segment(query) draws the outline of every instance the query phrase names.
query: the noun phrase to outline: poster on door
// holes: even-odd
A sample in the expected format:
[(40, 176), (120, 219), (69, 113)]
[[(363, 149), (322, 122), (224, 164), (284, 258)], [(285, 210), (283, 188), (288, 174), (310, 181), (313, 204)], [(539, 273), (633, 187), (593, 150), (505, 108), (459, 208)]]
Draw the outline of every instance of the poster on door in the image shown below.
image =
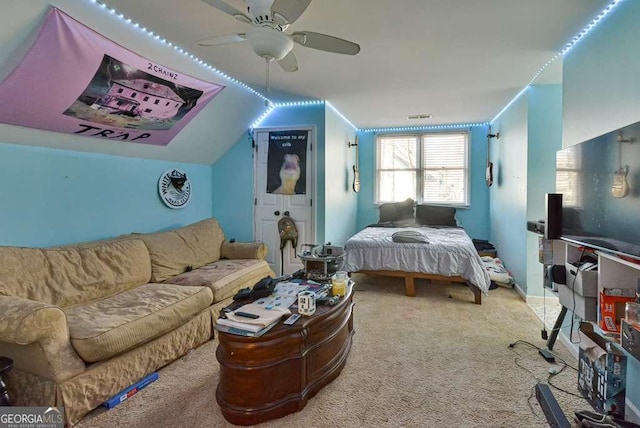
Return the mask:
[(269, 132), (269, 142), (267, 166), (267, 193), (289, 195), (302, 194), (306, 194), (306, 172), (308, 131), (303, 130), (292, 130), (288, 131), (279, 131)]

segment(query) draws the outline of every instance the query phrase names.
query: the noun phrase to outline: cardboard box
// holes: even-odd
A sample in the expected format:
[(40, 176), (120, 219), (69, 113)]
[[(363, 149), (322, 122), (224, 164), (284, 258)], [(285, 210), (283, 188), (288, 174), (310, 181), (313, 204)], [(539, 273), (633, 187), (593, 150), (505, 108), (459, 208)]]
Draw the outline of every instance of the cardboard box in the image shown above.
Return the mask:
[(608, 414), (624, 420), (625, 402), (627, 356), (620, 346), (594, 331), (594, 326), (590, 323), (582, 323), (580, 329), (581, 333), (588, 337), (593, 344), (585, 345), (581, 344), (579, 354), (578, 388), (582, 394), (597, 411)]
[(558, 288), (558, 295), (560, 303), (584, 321), (597, 321), (598, 317), (598, 301), (597, 297), (584, 297), (576, 292), (574, 293), (568, 285), (561, 284), (557, 284)]
[(633, 289), (633, 297), (624, 296), (624, 289), (605, 289), (600, 293), (599, 306), (599, 326), (604, 332), (613, 333), (620, 333), (620, 323), (625, 314), (625, 303), (629, 301), (635, 301), (635, 292)]
[(574, 290), (579, 296), (598, 298), (598, 270), (583, 270), (576, 267), (569, 263), (565, 263), (566, 271), (566, 286)]

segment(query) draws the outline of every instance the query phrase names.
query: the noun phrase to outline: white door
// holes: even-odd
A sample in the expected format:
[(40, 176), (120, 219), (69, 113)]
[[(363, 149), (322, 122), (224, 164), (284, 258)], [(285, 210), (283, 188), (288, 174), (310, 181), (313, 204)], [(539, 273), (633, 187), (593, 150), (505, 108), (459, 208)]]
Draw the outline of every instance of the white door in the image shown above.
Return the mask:
[[(256, 146), (254, 186), (254, 239), (265, 242), (268, 247), (267, 261), (277, 275), (290, 274), (302, 268), (303, 264), (297, 255), (302, 251), (303, 245), (315, 243), (313, 217), (314, 172), (315, 160), (313, 156), (314, 132), (312, 128), (297, 128), (293, 130), (279, 128), (275, 129), (262, 129), (254, 131), (254, 139)], [(287, 214), (294, 222), (298, 233), (297, 248), (293, 248), (291, 241), (286, 242), (286, 246), (281, 253), (278, 223)], [(286, 179), (284, 170), (290, 166), (288, 160), (293, 160), (301, 165), (299, 183), (292, 192), (293, 187), (283, 190)], [(295, 135), (306, 135), (306, 152), (301, 144), (296, 146)], [(271, 162), (269, 162), (270, 132), (272, 136)], [(274, 190), (274, 182), (277, 178), (279, 186)], [(279, 144), (278, 136), (282, 136), (283, 143)], [(283, 194), (274, 192), (290, 192), (295, 194)], [(289, 147), (291, 154), (286, 154)]]

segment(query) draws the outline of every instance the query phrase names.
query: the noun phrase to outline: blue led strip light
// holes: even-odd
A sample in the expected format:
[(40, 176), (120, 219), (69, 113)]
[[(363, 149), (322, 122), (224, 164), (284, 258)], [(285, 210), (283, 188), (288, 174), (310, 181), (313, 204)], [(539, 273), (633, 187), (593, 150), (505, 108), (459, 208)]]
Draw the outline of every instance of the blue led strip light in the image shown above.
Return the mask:
[(356, 131), (358, 131), (358, 128), (351, 122), (339, 111), (330, 103), (327, 101), (325, 101), (325, 104), (328, 106), (338, 115), (346, 122)]
[(88, 0), (92, 3), (96, 4), (102, 9), (119, 18), (128, 24), (163, 44), (190, 58), (195, 62), (207, 69), (214, 72), (218, 75), (227, 80), (245, 89), (263, 99), (270, 103), (270, 100), (263, 95), (246, 84), (226, 74), (219, 70), (185, 50), (156, 34), (129, 18), (120, 13), (114, 9), (109, 7), (105, 4), (97, 0)]
[(614, 0), (604, 9), (577, 35), (568, 43), (564, 46), (564, 49), (559, 53), (564, 56), (569, 51), (588, 33), (599, 23), (619, 4), (625, 0)]
[(467, 128), (481, 126), (488, 126), (490, 122), (478, 122), (474, 123), (449, 124), (437, 125), (416, 126), (410, 127), (399, 127), (377, 128), (369, 128), (359, 129), (359, 131), (364, 132), (395, 132), (408, 131), (431, 130), (456, 129), (457, 128)]
[(298, 101), (282, 103), (274, 103), (274, 107), (295, 107), (299, 106), (318, 105), (325, 104), (325, 101), (321, 100), (313, 100), (311, 101)]
[(312, 100), (310, 101), (298, 101), (282, 103), (270, 103), (268, 109), (257, 119), (251, 124), (250, 128), (255, 128), (259, 126), (276, 108), (287, 107), (297, 107), (315, 105), (321, 105), (326, 103), (322, 100)]
[(526, 90), (530, 86), (531, 86), (541, 73), (552, 63), (561, 56), (565, 56), (568, 52), (608, 15), (610, 14), (615, 7), (625, 0), (614, 0), (604, 9), (585, 27), (565, 45), (565, 47), (539, 69), (534, 75), (528, 83), (490, 122), (491, 124), (506, 111)]
[(587, 34), (599, 23), (619, 4), (625, 0), (614, 0), (593, 19), (585, 28), (566, 44), (564, 48), (540, 68), (534, 75), (529, 82), (494, 118), (489, 122), (442, 125), (436, 125), (413, 127), (399, 127), (381, 128), (359, 129), (354, 125), (330, 103), (321, 100), (311, 101), (299, 101), (283, 103), (275, 103), (260, 93), (244, 83), (224, 73), (207, 63), (142, 26), (98, 0), (88, 0), (101, 8), (118, 17), (130, 25), (162, 43), (172, 48), (227, 80), (242, 87), (266, 101), (268, 105), (267, 110), (251, 125), (251, 129), (258, 126), (278, 107), (286, 107), (301, 106), (325, 104), (332, 108), (335, 112), (357, 131), (370, 132), (386, 132), (443, 129), (458, 128), (465, 128), (475, 126), (485, 126), (491, 124), (519, 98), (547, 67), (560, 57), (565, 55)]
[(271, 113), (275, 108), (274, 104), (270, 103), (266, 111), (257, 119), (251, 124), (250, 128), (253, 129), (258, 127)]

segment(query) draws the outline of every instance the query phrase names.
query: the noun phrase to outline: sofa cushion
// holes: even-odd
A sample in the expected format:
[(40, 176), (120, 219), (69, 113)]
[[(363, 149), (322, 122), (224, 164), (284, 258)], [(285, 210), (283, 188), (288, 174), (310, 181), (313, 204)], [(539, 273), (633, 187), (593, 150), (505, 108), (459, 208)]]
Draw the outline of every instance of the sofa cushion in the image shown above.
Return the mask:
[(184, 287), (166, 284), (146, 284), (112, 296), (89, 303), (65, 309), (71, 342), (78, 354), (87, 362), (95, 362), (105, 360), (149, 341), (177, 328), (211, 305), (212, 301), (212, 291), (204, 287)]
[(149, 234), (136, 235), (145, 242), (150, 254), (152, 269), (152, 282), (162, 282), (169, 278), (184, 272), (189, 268), (194, 269), (220, 259), (220, 248), (224, 238), (224, 234), (217, 221), (211, 218), (171, 231)]
[(142, 284), (148, 283), (151, 275), (151, 264), (148, 251), (144, 243), (137, 238), (124, 241), (115, 241), (83, 247), (67, 247), (46, 249), (34, 248), (0, 247), (0, 295), (14, 296), (64, 307), (90, 301), (118, 293)]
[(266, 276), (276, 276), (273, 272), (266, 261), (254, 259), (234, 259), (232, 260), (220, 260), (216, 262), (208, 264), (197, 269), (190, 271), (169, 279), (164, 282), (167, 283), (190, 286), (205, 286), (211, 289), (213, 293), (214, 303), (222, 301), (233, 296), (240, 288), (251, 287)]
[(267, 256), (268, 249), (266, 244), (260, 241), (246, 242), (234, 242), (224, 241), (221, 246), (221, 258), (232, 259), (263, 259)]

